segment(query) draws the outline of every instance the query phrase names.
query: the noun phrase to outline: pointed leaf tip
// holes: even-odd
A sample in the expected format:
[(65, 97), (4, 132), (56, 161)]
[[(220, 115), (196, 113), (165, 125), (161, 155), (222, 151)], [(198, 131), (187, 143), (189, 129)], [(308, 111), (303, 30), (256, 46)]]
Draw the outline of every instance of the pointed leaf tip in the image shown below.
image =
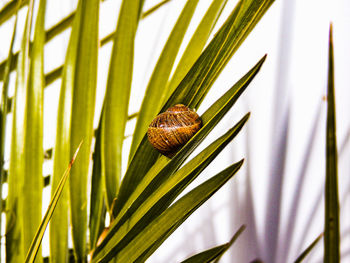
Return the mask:
[(82, 139), (78, 146), (75, 153), (74, 153), (71, 163), (73, 163), (74, 162), (81, 147), (83, 143), (83, 141)]

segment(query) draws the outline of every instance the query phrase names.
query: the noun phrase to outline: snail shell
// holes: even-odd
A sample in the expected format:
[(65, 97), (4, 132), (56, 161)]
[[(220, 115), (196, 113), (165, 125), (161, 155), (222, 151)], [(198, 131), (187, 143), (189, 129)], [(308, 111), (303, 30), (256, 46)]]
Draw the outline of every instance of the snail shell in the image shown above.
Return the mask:
[(160, 114), (153, 120), (149, 126), (147, 134), (150, 142), (154, 148), (164, 155), (171, 158), (175, 155), (178, 150), (189, 141), (194, 134), (201, 128), (201, 120), (197, 113), (186, 106), (182, 104), (178, 104), (172, 107), (171, 107), (164, 112)]

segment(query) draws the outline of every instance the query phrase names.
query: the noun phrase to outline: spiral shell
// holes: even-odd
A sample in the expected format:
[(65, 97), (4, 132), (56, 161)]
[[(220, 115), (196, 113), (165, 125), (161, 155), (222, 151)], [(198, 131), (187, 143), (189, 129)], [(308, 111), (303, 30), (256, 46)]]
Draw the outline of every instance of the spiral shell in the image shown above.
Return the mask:
[(186, 106), (182, 104), (178, 104), (172, 107), (171, 107), (164, 112), (160, 114), (153, 120), (149, 126), (147, 134), (150, 142), (154, 148), (164, 155), (168, 157), (173, 157), (180, 148), (188, 142), (191, 138), (201, 127), (201, 120), (197, 113)]

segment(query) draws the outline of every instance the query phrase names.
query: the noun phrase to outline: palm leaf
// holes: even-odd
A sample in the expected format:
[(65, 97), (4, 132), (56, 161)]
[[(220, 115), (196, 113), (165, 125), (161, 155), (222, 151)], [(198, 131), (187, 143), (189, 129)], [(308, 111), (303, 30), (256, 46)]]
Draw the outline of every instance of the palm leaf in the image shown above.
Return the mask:
[[(22, 250), (16, 246), (21, 245), (19, 237), (20, 233), (20, 226), (15, 226), (14, 223), (16, 220), (13, 216), (18, 214), (18, 204), (17, 200), (18, 196), (18, 192), (16, 192), (16, 181), (9, 179), (9, 191), (7, 199), (7, 210), (12, 211), (12, 213), (6, 217), (6, 232), (7, 230), (6, 239), (6, 250), (8, 262), (15, 261), (24, 257), (21, 254)], [(14, 27), (10, 46), (8, 55), (8, 59), (6, 64), (4, 76), (4, 81), (2, 89), (1, 114), (1, 149), (0, 166), (1, 171), (0, 178), (0, 192), (2, 197), (2, 187), (4, 175), (4, 171), (3, 164), (4, 166), (5, 143), (6, 120), (6, 116), (8, 108), (8, 92), (10, 76), (10, 70), (11, 64), (13, 57), (13, 49), (15, 37), (17, 29), (17, 20), (18, 16), (17, 14), (20, 6), (20, 2), (18, 2), (16, 10), (16, 18), (14, 22)], [(0, 205), (1, 211), (3, 211), (3, 204)], [(4, 222), (0, 218), (0, 223)]]
[[(72, 109), (73, 92), (78, 48), (78, 43), (81, 14), (81, 9), (78, 8), (76, 13), (71, 35), (67, 50), (62, 79), (58, 108), (56, 135), (53, 163), (52, 188), (51, 196), (53, 199), (54, 191), (58, 186), (64, 171), (62, 164), (69, 162), (70, 150), (70, 136)], [(56, 208), (56, 212), (53, 216), (50, 223), (50, 258), (51, 262), (63, 262), (67, 260), (68, 256), (68, 240), (69, 222), (68, 215), (69, 201), (68, 188), (63, 191), (60, 202), (59, 202)]]
[(87, 187), (90, 158), (90, 152), (93, 134), (93, 123), (95, 108), (95, 99), (97, 75), (98, 37), (99, 0), (93, 0), (91, 1), (79, 1), (79, 8), (81, 8), (81, 17), (79, 23), (80, 25), (78, 35), (77, 52), (72, 107), (70, 143), (70, 151), (72, 155), (82, 139), (85, 142), (80, 151), (80, 157), (71, 171), (70, 186), (70, 198), (73, 240), (76, 260), (80, 261), (84, 261), (86, 256), (87, 230)]
[(25, 215), (23, 212), (24, 200), (22, 194), (22, 187), (24, 183), (24, 179), (22, 175), (26, 174), (25, 171), (25, 155), (24, 151), (25, 135), (24, 131), (25, 131), (26, 114), (25, 110), (27, 91), (27, 75), (29, 71), (28, 65), (29, 61), (29, 39), (32, 17), (33, 1), (31, 1), (28, 9), (25, 27), (21, 43), (21, 47), (18, 59), (16, 85), (14, 98), (12, 131), (11, 142), (11, 148), (9, 174), (9, 179), (8, 208), (10, 212), (7, 218), (6, 252), (8, 256), (8, 262), (23, 262), (24, 256), (23, 222)]
[[(233, 54), (243, 40), (252, 29), (273, 1), (258, 1), (252, 2), (246, 1), (246, 6), (242, 7), (240, 1), (228, 19), (202, 54), (198, 59), (186, 76), (163, 107), (161, 112), (178, 103), (182, 103), (192, 108), (197, 108), (215, 79), (216, 79), (228, 60)], [(144, 136), (133, 158), (130, 163), (119, 192), (118, 195), (119, 200), (125, 201), (125, 196), (133, 190), (133, 186), (137, 185), (139, 181), (154, 163), (159, 156), (148, 143), (146, 135)]]
[[(201, 117), (203, 124), (202, 128), (183, 148), (172, 160), (173, 163), (177, 162), (178, 168), (181, 164), (198, 145), (233, 105), (259, 70), (265, 60), (265, 56), (243, 77), (227, 92), (202, 115)], [(118, 196), (114, 212), (115, 216), (119, 213), (126, 201), (135, 190), (138, 185), (142, 180), (149, 169), (148, 166), (151, 158), (159, 155), (150, 145), (145, 136), (140, 146), (140, 150), (135, 154), (135, 162), (130, 164), (122, 183)], [(152, 168), (154, 173), (158, 170), (162, 169), (170, 160), (163, 156), (157, 162)]]
[[(171, 165), (176, 166), (176, 163), (170, 163), (161, 171), (157, 174), (150, 174), (151, 179), (146, 178), (145, 182), (138, 187), (145, 190), (142, 192), (137, 188), (120, 213), (110, 227), (105, 239), (97, 249), (95, 254), (102, 250), (104, 246), (112, 246), (109, 244), (115, 244), (115, 249), (120, 249), (127, 245), (132, 239), (166, 209), (171, 203), (211, 162), (238, 133), (246, 122), (249, 116), (247, 114), (239, 123), (225, 134), (210, 145), (182, 168), (173, 174), (171, 173), (174, 169)], [(169, 179), (164, 181), (164, 177)]]
[(340, 262), (340, 249), (339, 210), (337, 168), (337, 153), (336, 130), (335, 98), (334, 89), (334, 72), (333, 49), (333, 44), (332, 25), (330, 26), (329, 39), (328, 84), (328, 100), (327, 117), (326, 140), (326, 171), (325, 194), (325, 220), (324, 243), (324, 262)]
[(139, 10), (142, 9), (143, 0), (137, 1), (132, 1), (124, 0), (122, 3), (120, 13), (114, 38), (114, 43), (110, 63), (102, 122), (101, 146), (102, 146), (101, 156), (102, 160), (102, 169), (104, 177), (106, 189), (107, 205), (108, 211), (117, 193), (119, 186), (121, 174), (122, 149), (124, 138), (125, 127), (128, 116), (128, 110), (131, 85), (133, 68), (134, 50), (134, 44), (135, 36), (139, 20)]
[[(23, 215), (23, 238), (25, 251), (29, 248), (32, 240), (41, 221), (41, 209), (43, 182), (42, 177), (43, 155), (43, 100), (44, 78), (44, 53), (45, 31), (44, 32), (45, 18), (46, 0), (40, 0), (34, 35), (34, 39), (31, 51), (30, 64), (26, 97), (25, 122), (24, 159), (24, 168), (25, 173), (23, 179), (22, 197), (24, 198)], [(40, 256), (35, 262), (43, 262)]]
[[(95, 136), (95, 149), (93, 155), (94, 162), (93, 163), (93, 168), (91, 182), (90, 207), (89, 234), (90, 232), (90, 243), (91, 249), (95, 249), (98, 239), (104, 228), (105, 222), (106, 207), (104, 197), (104, 190), (102, 174), (101, 153), (101, 128), (102, 124), (100, 119), (99, 125), (96, 131)], [(102, 110), (103, 113), (103, 107)]]
[(103, 250), (98, 255), (92, 258), (92, 262), (106, 262), (114, 256), (118, 260), (122, 262), (128, 261), (135, 262), (139, 262), (139, 258), (145, 259), (144, 253), (151, 254), (164, 240), (168, 236), (178, 227), (199, 207), (234, 175), (242, 165), (243, 161), (241, 161), (227, 168), (218, 174), (194, 189), (176, 202), (160, 216), (149, 225), (131, 242), (124, 248), (120, 251), (113, 251), (114, 247), (105, 246)]

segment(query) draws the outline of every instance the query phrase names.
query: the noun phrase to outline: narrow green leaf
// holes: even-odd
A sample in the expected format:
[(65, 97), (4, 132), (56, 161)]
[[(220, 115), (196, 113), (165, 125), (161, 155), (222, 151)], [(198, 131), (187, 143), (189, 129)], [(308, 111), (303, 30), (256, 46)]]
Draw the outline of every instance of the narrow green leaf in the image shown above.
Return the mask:
[(150, 254), (156, 250), (161, 243), (157, 242), (159, 238), (163, 240), (174, 231), (199, 207), (207, 200), (237, 172), (243, 163), (243, 160), (237, 163), (232, 165), (197, 187), (180, 199), (156, 219), (142, 231), (124, 248), (120, 251), (116, 251), (114, 247), (105, 246), (98, 255), (94, 255), (91, 262), (106, 262), (114, 256), (118, 262), (134, 262), (146, 252)]
[(28, 81), (27, 77), (29, 72), (29, 42), (30, 30), (32, 22), (33, 0), (31, 0), (27, 13), (26, 22), (21, 43), (20, 52), (18, 56), (15, 94), (14, 98), (12, 131), (11, 140), (11, 148), (9, 174), (9, 179), (8, 208), (6, 232), (7, 232), (6, 239), (6, 245), (7, 262), (24, 262), (24, 253), (25, 245), (23, 237), (23, 221), (25, 216), (23, 207), (25, 199), (23, 194), (24, 176), (26, 174), (25, 165), (25, 148), (24, 148), (26, 132), (26, 105)]
[[(91, 249), (95, 248), (99, 237), (104, 228), (105, 222), (106, 207), (104, 197), (104, 190), (102, 174), (101, 153), (101, 130), (102, 122), (100, 118), (99, 126), (96, 131), (95, 140), (95, 149), (93, 155), (93, 167), (91, 183), (90, 208), (89, 232)], [(101, 111), (104, 112), (104, 106)]]
[(176, 163), (177, 164), (173, 166), (178, 168), (207, 135), (211, 130), (222, 118), (234, 104), (238, 98), (243, 92), (248, 85), (255, 76), (261, 67), (265, 59), (265, 55), (259, 62), (228, 91), (209, 108), (201, 117), (204, 126), (201, 129), (179, 152), (173, 159), (169, 159), (163, 156), (158, 159), (154, 166), (150, 170), (150, 164), (153, 164), (153, 158), (155, 158), (159, 155), (149, 143), (146, 136), (144, 138), (140, 146), (141, 147), (136, 153), (134, 158), (136, 160), (130, 164), (122, 183), (116, 202), (114, 213), (115, 217), (119, 213), (121, 209), (147, 173), (147, 171), (156, 174), (169, 162)]
[[(16, 16), (9, 50), (7, 58), (7, 61), (4, 72), (4, 81), (2, 89), (2, 94), (0, 120), (0, 126), (1, 124), (0, 133), (0, 152), (0, 196), (2, 196), (2, 188), (4, 179), (5, 172), (4, 168), (5, 144), (5, 135), (7, 123), (7, 119), (6, 117), (8, 109), (8, 92), (10, 76), (10, 70), (11, 64), (13, 57), (13, 49), (15, 37), (17, 29), (17, 21), (18, 15), (17, 15), (21, 2), (19, 1), (16, 7)], [(15, 241), (17, 234), (11, 230), (6, 237), (6, 251), (13, 253), (17, 245), (20, 245), (20, 243)], [(17, 208), (15, 203), (12, 202), (15, 200), (18, 193), (11, 192), (11, 195), (10, 192), (7, 199), (8, 205), (7, 210), (14, 211), (14, 214), (17, 214)], [(13, 217), (8, 223), (9, 217), (7, 215), (7, 224), (6, 229), (8, 232), (10, 223), (14, 222)], [(3, 206), (3, 202), (0, 202), (0, 211), (4, 210)], [(8, 256), (8, 262), (11, 262), (11, 256)], [(2, 218), (0, 218), (0, 226), (2, 226)], [(2, 236), (2, 233), (0, 229), (0, 236)], [(11, 188), (13, 187), (11, 184)], [(1, 259), (1, 253), (0, 256)]]
[(82, 144), (82, 142), (81, 142), (76, 151), (66, 170), (63, 175), (53, 195), (47, 210), (43, 219), (33, 239), (25, 260), (26, 263), (30, 263), (34, 262), (36, 256), (39, 250), (40, 245), (47, 226), (54, 212), (60, 198), (63, 192), (65, 184), (69, 175), (69, 173), (74, 162), (76, 158)]
[(142, 7), (143, 1), (132, 1), (124, 0), (122, 3), (116, 30), (110, 63), (102, 122), (101, 146), (102, 146), (101, 156), (102, 162), (102, 168), (106, 189), (106, 202), (108, 211), (118, 191), (121, 175), (122, 150), (125, 128), (128, 116), (129, 99), (132, 79), (134, 51), (134, 42), (139, 20), (139, 11)]
[(339, 212), (338, 182), (337, 156), (336, 125), (336, 116), (334, 86), (334, 74), (333, 35), (332, 25), (330, 25), (329, 42), (328, 87), (328, 98), (327, 117), (326, 140), (326, 171), (325, 194), (325, 220), (324, 243), (324, 262), (330, 263), (333, 262), (340, 262), (340, 247)]
[[(56, 140), (54, 152), (51, 198), (54, 194), (54, 191), (57, 187), (64, 171), (64, 167), (62, 164), (69, 162), (70, 150), (70, 133), (72, 109), (73, 92), (74, 86), (75, 71), (77, 55), (81, 13), (80, 9), (78, 9), (75, 18), (67, 50), (62, 79), (58, 108), (56, 135)], [(69, 217), (68, 219), (69, 200), (68, 187), (63, 192), (59, 202), (56, 208), (56, 212), (53, 216), (50, 222), (50, 262), (55, 263), (65, 262), (68, 258), (68, 247)]]
[(239, 132), (246, 122), (250, 114), (247, 114), (238, 124), (210, 145), (182, 168), (173, 174), (174, 168), (178, 165), (171, 162), (166, 166), (157, 174), (148, 173), (143, 180), (135, 190), (121, 211), (112, 223), (105, 238), (109, 243), (104, 242), (97, 248), (96, 253), (105, 246), (111, 246), (110, 243), (115, 244), (115, 248), (119, 250), (128, 244), (132, 238), (136, 236), (140, 231), (149, 224), (167, 208), (175, 199), (215, 158)]
[(179, 84), (188, 72), (200, 55), (215, 25), (221, 13), (227, 2), (227, 0), (214, 0), (207, 11), (193, 35), (182, 56), (171, 79), (168, 83), (168, 87), (167, 89), (168, 95), (165, 97), (168, 98)]
[[(26, 130), (25, 132), (24, 149), (24, 172), (23, 177), (24, 183), (22, 189), (22, 197), (24, 198), (23, 207), (23, 231), (24, 251), (27, 251), (30, 246), (37, 229), (41, 221), (43, 180), (42, 179), (42, 171), (44, 151), (43, 150), (43, 104), (44, 82), (44, 54), (45, 32), (45, 20), (46, 0), (40, 0), (39, 5), (34, 34), (34, 38), (31, 50), (30, 65), (26, 97), (25, 112), (25, 122), (24, 126)], [(35, 262), (42, 262), (42, 258), (38, 257)], [(28, 40), (29, 45), (29, 35)]]
[(146, 131), (149, 124), (157, 113), (158, 113), (167, 94), (166, 90), (166, 85), (175, 61), (176, 56), (180, 48), (181, 44), (199, 0), (188, 0), (181, 13), (161, 53), (148, 84), (140, 110), (140, 113), (138, 117), (130, 150), (129, 161), (134, 154)]
[(298, 263), (302, 262), (311, 251), (317, 244), (320, 239), (322, 238), (323, 234), (323, 233), (321, 234), (306, 248), (294, 262), (294, 263)]
[(72, 155), (82, 138), (85, 142), (81, 149), (80, 157), (71, 171), (72, 175), (70, 179), (70, 201), (72, 229), (73, 244), (75, 255), (77, 261), (86, 261), (87, 227), (87, 184), (91, 152), (91, 146), (93, 135), (93, 123), (95, 108), (95, 102), (97, 75), (98, 49), (98, 42), (99, 0), (86, 1), (82, 0), (79, 4), (81, 15), (79, 23), (80, 27), (78, 34), (78, 44), (74, 84), (71, 123), (71, 133), (70, 150)]
[(221, 257), (231, 246), (245, 229), (245, 227), (243, 224), (238, 230), (229, 242), (223, 245), (212, 248), (195, 255), (181, 262), (184, 263), (209, 263), (215, 260), (214, 263), (218, 262)]

